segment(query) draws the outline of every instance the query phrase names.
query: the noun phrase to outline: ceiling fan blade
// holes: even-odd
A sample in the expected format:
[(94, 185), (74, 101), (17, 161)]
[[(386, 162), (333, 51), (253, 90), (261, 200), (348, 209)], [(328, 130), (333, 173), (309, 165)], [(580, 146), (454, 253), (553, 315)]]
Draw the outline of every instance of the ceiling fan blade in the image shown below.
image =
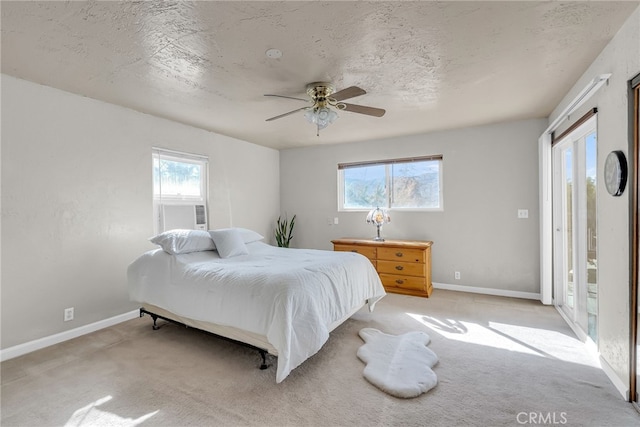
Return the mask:
[(303, 107), (298, 109), (297, 109), (280, 115), (266, 119), (266, 121), (271, 121), (287, 116), (295, 113), (299, 111), (305, 110), (311, 107)]
[(310, 100), (308, 99), (299, 98), (287, 96), (271, 94), (266, 94), (263, 96), (277, 97), (291, 99), (303, 101), (308, 102), (310, 102)]
[(341, 110), (357, 113), (364, 114), (377, 117), (381, 117), (387, 112), (383, 109), (365, 106), (351, 104), (345, 103), (340, 103), (346, 106)]
[(356, 86), (352, 86), (341, 90), (329, 96), (337, 101), (341, 101), (347, 99), (359, 96), (366, 94), (366, 91)]

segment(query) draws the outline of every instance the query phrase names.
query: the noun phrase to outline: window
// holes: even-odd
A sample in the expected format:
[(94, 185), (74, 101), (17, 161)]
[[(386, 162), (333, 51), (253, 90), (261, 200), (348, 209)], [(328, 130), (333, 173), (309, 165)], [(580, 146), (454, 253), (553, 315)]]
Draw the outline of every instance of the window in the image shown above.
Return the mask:
[(154, 229), (156, 233), (175, 228), (198, 229), (207, 229), (207, 213), (206, 209), (208, 190), (207, 186), (208, 180), (208, 157), (154, 148), (152, 156)]
[(339, 210), (367, 210), (373, 207), (383, 207), (393, 209), (420, 210), (442, 210), (442, 155), (420, 157), (367, 162), (338, 164), (339, 204)]
[(206, 179), (208, 158), (201, 156), (158, 149), (153, 149), (153, 175), (154, 201), (168, 202), (193, 201), (205, 202), (206, 198)]

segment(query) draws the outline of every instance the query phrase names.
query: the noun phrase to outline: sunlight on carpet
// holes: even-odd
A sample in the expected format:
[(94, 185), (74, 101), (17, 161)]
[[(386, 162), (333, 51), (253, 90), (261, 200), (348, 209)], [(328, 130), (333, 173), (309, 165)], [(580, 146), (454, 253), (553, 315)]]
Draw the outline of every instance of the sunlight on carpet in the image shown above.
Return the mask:
[(110, 412), (98, 409), (97, 407), (111, 400), (112, 396), (108, 395), (89, 404), (77, 410), (65, 424), (65, 427), (100, 426), (132, 427), (142, 423), (159, 412), (158, 410), (142, 416), (136, 419), (124, 418)]
[[(575, 337), (566, 335), (557, 331), (489, 321), (485, 324), (449, 319), (445, 319), (407, 312), (406, 315), (447, 339), (485, 346), (516, 352), (577, 363), (593, 367), (600, 367), (599, 361), (586, 353), (576, 361), (575, 346), (583, 344)], [(558, 345), (558, 343), (565, 343), (565, 345)]]

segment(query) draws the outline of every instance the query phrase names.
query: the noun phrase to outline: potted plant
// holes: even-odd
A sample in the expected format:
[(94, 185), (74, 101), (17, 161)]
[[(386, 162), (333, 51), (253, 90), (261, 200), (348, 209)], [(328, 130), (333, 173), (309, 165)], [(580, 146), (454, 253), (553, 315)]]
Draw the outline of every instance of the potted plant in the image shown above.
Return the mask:
[(288, 248), (291, 240), (293, 236), (293, 230), (295, 222), (296, 215), (294, 215), (289, 222), (286, 216), (283, 220), (280, 216), (277, 221), (277, 225), (275, 231), (275, 236), (277, 243), (278, 247), (283, 247)]

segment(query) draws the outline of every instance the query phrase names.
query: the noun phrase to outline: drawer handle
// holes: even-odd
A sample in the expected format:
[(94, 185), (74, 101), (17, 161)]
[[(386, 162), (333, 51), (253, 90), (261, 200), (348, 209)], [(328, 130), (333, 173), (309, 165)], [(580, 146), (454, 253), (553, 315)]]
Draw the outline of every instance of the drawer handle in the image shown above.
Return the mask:
[(395, 281), (397, 284), (403, 284), (404, 282), (404, 280), (398, 279)]
[(352, 249), (351, 252), (353, 252), (357, 253), (358, 251), (356, 249)]
[(395, 255), (398, 257), (403, 257), (403, 253), (401, 252), (397, 252)]
[(398, 266), (395, 266), (395, 269), (400, 271), (403, 270), (404, 267), (400, 265), (396, 265)]

